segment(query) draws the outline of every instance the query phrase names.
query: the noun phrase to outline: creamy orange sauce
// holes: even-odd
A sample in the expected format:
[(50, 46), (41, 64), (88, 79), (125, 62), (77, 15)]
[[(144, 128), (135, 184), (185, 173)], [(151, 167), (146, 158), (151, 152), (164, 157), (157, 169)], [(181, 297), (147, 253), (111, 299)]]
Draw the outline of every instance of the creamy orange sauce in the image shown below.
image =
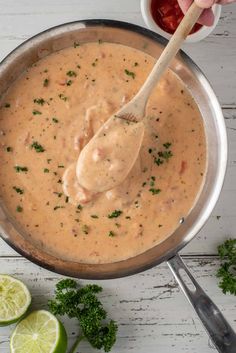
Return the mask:
[[(89, 263), (103, 263), (119, 261), (136, 255), (152, 247), (165, 239), (180, 225), (193, 206), (203, 182), (206, 165), (206, 143), (202, 119), (196, 104), (181, 81), (171, 71), (167, 72), (150, 97), (146, 112), (144, 137), (140, 153), (131, 171), (121, 184), (105, 192), (96, 192), (90, 191), (79, 185), (76, 175), (76, 163), (82, 150), (106, 120), (135, 95), (145, 80), (154, 64), (154, 59), (140, 51), (116, 44), (100, 43), (88, 43), (75, 48), (64, 49), (41, 60), (21, 76), (10, 88), (1, 101), (0, 116), (0, 195), (9, 213), (32, 241), (46, 251), (66, 259)], [(92, 156), (95, 161), (103, 158), (103, 152), (98, 145)], [(119, 169), (119, 159), (115, 168)]]

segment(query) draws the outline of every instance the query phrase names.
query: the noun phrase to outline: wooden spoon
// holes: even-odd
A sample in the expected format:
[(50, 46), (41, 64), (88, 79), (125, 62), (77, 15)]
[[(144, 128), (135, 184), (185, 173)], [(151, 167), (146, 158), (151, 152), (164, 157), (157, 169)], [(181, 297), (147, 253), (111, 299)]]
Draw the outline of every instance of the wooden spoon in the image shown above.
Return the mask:
[(102, 127), (97, 132), (81, 152), (77, 162), (76, 171), (78, 182), (85, 188), (97, 192), (102, 192), (111, 189), (119, 184), (126, 178), (133, 166), (138, 156), (142, 142), (145, 128), (143, 123), (143, 119), (145, 115), (145, 110), (148, 99), (153, 89), (156, 85), (174, 57), (180, 48), (183, 42), (202, 13), (202, 9), (193, 2), (183, 19), (157, 61), (142, 87), (130, 102), (129, 102), (116, 113), (110, 117)]

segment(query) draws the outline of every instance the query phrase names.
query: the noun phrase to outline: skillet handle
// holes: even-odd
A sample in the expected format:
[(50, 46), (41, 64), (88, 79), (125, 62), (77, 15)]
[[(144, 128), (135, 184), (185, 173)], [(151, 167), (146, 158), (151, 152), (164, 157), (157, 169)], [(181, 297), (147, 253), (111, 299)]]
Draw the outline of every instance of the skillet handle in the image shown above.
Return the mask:
[[(210, 299), (199, 285), (190, 272), (178, 254), (167, 262), (170, 269), (185, 295), (195, 310), (206, 330), (209, 336), (217, 349), (221, 353), (236, 353), (236, 334), (231, 327), (215, 304)], [(188, 285), (186, 284), (186, 280), (182, 277), (181, 272), (185, 272), (185, 278), (187, 276)], [(191, 281), (189, 286), (189, 280)]]

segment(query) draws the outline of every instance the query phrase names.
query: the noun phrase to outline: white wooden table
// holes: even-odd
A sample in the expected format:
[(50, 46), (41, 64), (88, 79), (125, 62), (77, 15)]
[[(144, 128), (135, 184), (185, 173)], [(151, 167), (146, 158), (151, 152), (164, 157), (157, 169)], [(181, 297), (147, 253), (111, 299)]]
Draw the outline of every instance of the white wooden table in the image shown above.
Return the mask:
[[(101, 285), (104, 287), (103, 300), (112, 317), (119, 323), (118, 340), (112, 352), (121, 353), (131, 352), (140, 353), (176, 353), (191, 352), (212, 353), (214, 349), (198, 319), (175, 283), (166, 265), (162, 264), (156, 268), (134, 276), (117, 280), (102, 281)], [(220, 199), (210, 219), (196, 238), (182, 251), (183, 257), (199, 282), (219, 307), (232, 325), (236, 330), (236, 298), (230, 295), (224, 296), (218, 287), (215, 275), (219, 262), (216, 253), (216, 246), (229, 236), (236, 237), (236, 4), (224, 7), (220, 22), (212, 35), (198, 44), (188, 45), (185, 49), (205, 73), (209, 79), (219, 99), (223, 109), (229, 138), (229, 158), (227, 175)], [(0, 60), (20, 43), (31, 36), (49, 27), (74, 20), (90, 18), (105, 18), (121, 20), (135, 23), (144, 26), (139, 7), (139, 0), (0, 0)], [(45, 270), (31, 263), (17, 254), (1, 240), (0, 245), (0, 272), (14, 275), (25, 282), (33, 294), (33, 308), (47, 308), (47, 299), (52, 295), (54, 286), (60, 276)], [(14, 327), (0, 328), (0, 353), (9, 353), (9, 335)], [(75, 325), (65, 321), (69, 336), (72, 340), (77, 331)], [(88, 344), (83, 344), (80, 349), (82, 353), (94, 352)]]

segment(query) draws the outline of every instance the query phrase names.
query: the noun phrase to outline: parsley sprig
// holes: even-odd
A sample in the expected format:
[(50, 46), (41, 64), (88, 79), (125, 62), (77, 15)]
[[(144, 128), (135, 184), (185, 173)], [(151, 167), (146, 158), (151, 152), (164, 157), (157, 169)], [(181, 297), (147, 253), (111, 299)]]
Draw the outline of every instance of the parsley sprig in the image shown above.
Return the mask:
[(69, 279), (65, 279), (58, 282), (56, 286), (55, 295), (54, 299), (50, 300), (48, 304), (51, 312), (55, 315), (66, 315), (70, 318), (75, 318), (78, 320), (82, 333), (78, 337), (71, 350), (70, 353), (74, 353), (80, 341), (87, 340), (93, 348), (102, 349), (106, 352), (110, 351), (116, 340), (117, 326), (113, 319), (108, 322), (103, 322), (107, 319), (107, 314), (101, 302), (96, 295), (103, 291), (99, 285), (86, 285), (83, 287), (79, 286), (76, 281)]
[(225, 295), (228, 292), (234, 295), (236, 295), (236, 239), (229, 239), (219, 246), (218, 247), (218, 253), (219, 255), (221, 260), (224, 261), (221, 265), (217, 273), (217, 277), (221, 278), (220, 279), (219, 286), (222, 290)]

